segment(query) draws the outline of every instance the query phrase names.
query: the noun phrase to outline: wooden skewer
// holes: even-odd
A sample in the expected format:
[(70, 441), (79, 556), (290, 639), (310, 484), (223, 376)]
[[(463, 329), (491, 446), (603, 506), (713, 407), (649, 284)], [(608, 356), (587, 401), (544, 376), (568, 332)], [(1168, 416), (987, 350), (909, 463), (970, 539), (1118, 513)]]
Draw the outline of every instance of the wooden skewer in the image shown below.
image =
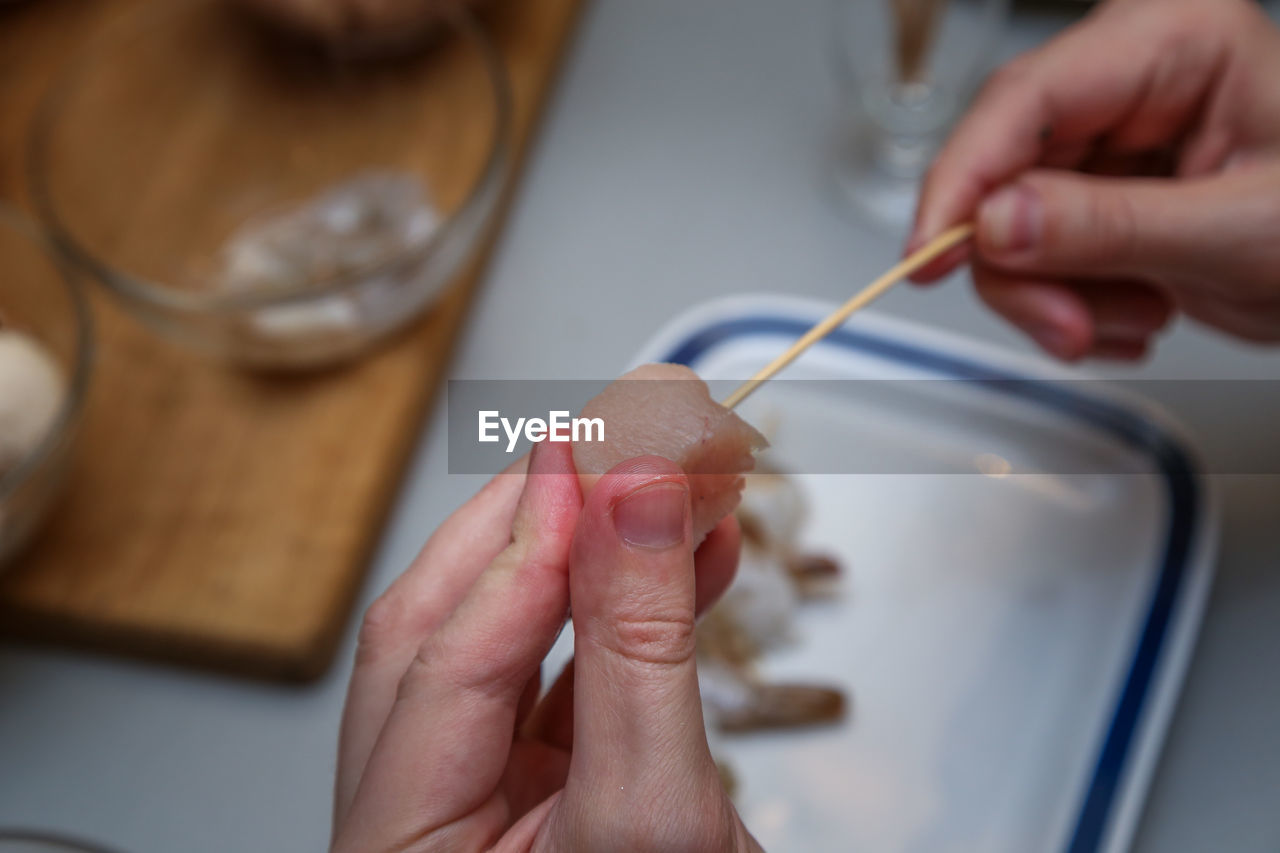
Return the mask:
[(842, 324), (855, 312), (869, 304), (898, 282), (972, 236), (974, 227), (970, 224), (962, 224), (950, 228), (904, 259), (855, 295), (836, 311), (814, 326), (790, 347), (732, 393), (722, 404), (732, 410), (765, 382), (791, 363), (813, 344), (827, 335)]

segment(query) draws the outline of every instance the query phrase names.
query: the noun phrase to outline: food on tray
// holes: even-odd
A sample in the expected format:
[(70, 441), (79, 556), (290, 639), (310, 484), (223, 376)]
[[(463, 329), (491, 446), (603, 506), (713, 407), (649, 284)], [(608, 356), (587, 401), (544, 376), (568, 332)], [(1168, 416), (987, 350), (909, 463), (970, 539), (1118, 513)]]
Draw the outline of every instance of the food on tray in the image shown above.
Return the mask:
[(644, 455), (657, 455), (678, 463), (688, 475), (691, 492), (693, 537), (698, 542), (739, 504), (745, 473), (753, 469), (755, 453), (768, 445), (762, 434), (713, 399), (706, 384), (688, 367), (668, 364), (653, 364), (641, 366), (618, 379), (581, 409), (582, 418), (600, 418), (605, 423), (604, 441), (580, 441), (574, 445), (574, 460), (586, 494), (603, 474), (621, 461)]
[(797, 616), (800, 602), (830, 594), (840, 571), (833, 558), (800, 551), (797, 536), (807, 512), (803, 496), (795, 479), (771, 470), (749, 475), (737, 515), (744, 534), (738, 576), (719, 602), (704, 617), (698, 627), (699, 680), (709, 723), (728, 733), (832, 723), (844, 718), (847, 698), (839, 688), (817, 684), (767, 683), (756, 674), (754, 664), (769, 651), (795, 641)]
[(779, 684), (764, 683), (744, 675), (740, 670), (712, 661), (702, 661), (699, 666), (699, 683), (704, 703), (711, 711), (711, 720), (722, 733), (736, 733), (808, 726), (837, 722), (844, 718), (846, 702), (843, 692), (836, 688), (819, 685), (783, 683)]
[(0, 332), (0, 477), (8, 472), (29, 455), (51, 430), (64, 398), (64, 380), (61, 372), (48, 351), (29, 334), (10, 328), (2, 328)]
[(797, 596), (801, 598), (818, 598), (828, 594), (831, 583), (839, 577), (839, 564), (827, 555), (803, 552), (798, 549), (797, 536), (807, 512), (805, 501), (794, 479), (778, 472), (760, 471), (751, 475), (738, 514), (746, 545), (745, 555), (757, 554), (779, 562), (784, 566)]

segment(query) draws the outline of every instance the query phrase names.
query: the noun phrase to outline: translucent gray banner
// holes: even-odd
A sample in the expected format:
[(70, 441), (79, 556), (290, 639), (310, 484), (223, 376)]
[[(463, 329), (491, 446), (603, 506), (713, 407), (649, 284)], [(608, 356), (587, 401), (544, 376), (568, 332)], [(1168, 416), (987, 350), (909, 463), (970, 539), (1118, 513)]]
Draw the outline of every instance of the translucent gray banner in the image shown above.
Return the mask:
[[(977, 378), (973, 379), (773, 380), (741, 406), (738, 413), (767, 436), (773, 446), (760, 455), (760, 463), (797, 473), (849, 474), (1096, 475), (1159, 473), (1172, 466), (1195, 467), (1207, 474), (1280, 475), (1280, 380), (1031, 381)], [(494, 475), (528, 452), (535, 440), (644, 443), (636, 437), (654, 431), (657, 420), (692, 419), (691, 429), (698, 429), (697, 414), (673, 407), (670, 400), (684, 396), (670, 381), (629, 381), (623, 390), (635, 400), (625, 413), (587, 423), (579, 417), (584, 405), (610, 384), (610, 380), (450, 380), (447, 400), (449, 473)], [(741, 383), (715, 380), (709, 384), (713, 399), (723, 400)]]

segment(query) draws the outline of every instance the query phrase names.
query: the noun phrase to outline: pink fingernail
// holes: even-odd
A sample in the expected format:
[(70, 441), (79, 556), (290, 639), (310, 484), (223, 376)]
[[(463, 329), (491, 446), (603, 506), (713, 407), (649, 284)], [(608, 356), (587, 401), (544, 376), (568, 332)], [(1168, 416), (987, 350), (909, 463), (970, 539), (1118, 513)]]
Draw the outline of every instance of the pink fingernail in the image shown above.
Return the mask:
[(613, 508), (613, 521), (618, 535), (628, 544), (634, 547), (658, 550), (674, 547), (684, 541), (688, 500), (686, 487), (677, 483), (665, 482), (641, 487), (618, 502)]
[(1015, 183), (999, 190), (982, 203), (979, 212), (979, 231), (984, 247), (997, 252), (1016, 252), (1031, 248), (1039, 240), (1041, 223), (1041, 205), (1037, 192), (1022, 183)]

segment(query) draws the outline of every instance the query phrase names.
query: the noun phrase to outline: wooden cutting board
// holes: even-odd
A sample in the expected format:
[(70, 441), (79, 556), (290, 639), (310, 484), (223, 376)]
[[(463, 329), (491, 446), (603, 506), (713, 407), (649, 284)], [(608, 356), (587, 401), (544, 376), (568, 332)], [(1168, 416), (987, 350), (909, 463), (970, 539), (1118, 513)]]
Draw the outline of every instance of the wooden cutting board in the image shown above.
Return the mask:
[[(275, 380), (253, 377), (200, 360), (152, 336), (95, 289), (99, 350), (71, 484), (49, 525), (31, 548), (0, 581), (0, 635), (296, 681), (319, 676), (331, 661), (384, 518), (479, 279), (496, 227), (478, 258), (420, 324), (369, 359), (337, 372)], [(121, 0), (92, 4), (62, 0), (36, 0), (0, 10), (0, 197), (21, 198), (21, 151), (29, 118), (50, 77), (103, 14), (124, 4), (167, 0)], [(525, 150), (581, 5), (580, 0), (498, 0), (485, 20), (505, 59), (514, 94), (517, 151)]]

